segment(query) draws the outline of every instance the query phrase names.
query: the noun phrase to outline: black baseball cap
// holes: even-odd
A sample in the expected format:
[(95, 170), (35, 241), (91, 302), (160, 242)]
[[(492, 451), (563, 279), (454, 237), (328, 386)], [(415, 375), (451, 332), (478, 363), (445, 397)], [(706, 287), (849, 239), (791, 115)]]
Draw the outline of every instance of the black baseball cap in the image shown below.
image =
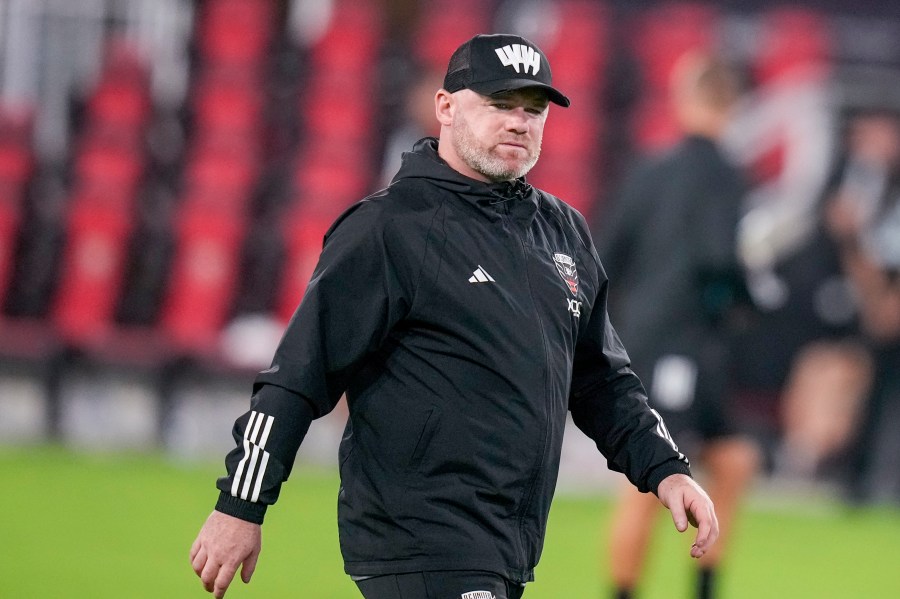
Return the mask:
[(534, 43), (520, 36), (505, 34), (481, 35), (474, 37), (462, 44), (451, 56), (442, 88), (452, 93), (464, 89), (470, 89), (485, 96), (526, 87), (539, 87), (546, 91), (550, 101), (567, 108), (571, 101), (551, 84), (551, 70), (546, 56)]

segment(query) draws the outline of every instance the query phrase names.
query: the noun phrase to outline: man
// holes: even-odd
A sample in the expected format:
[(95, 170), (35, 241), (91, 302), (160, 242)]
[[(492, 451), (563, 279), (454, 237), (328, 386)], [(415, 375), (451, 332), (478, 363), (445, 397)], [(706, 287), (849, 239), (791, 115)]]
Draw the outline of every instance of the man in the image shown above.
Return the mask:
[[(717, 146), (724, 133), (739, 93), (737, 77), (727, 66), (709, 57), (690, 54), (677, 63), (673, 78), (672, 94), (676, 117), (685, 137), (674, 149), (634, 170), (604, 224), (600, 254), (612, 278), (620, 285), (610, 304), (636, 371), (648, 381), (650, 404), (659, 410), (674, 436), (691, 456), (695, 450), (707, 472), (723, 539), (699, 559), (698, 598), (712, 597), (714, 573), (722, 557), (723, 540), (729, 530), (738, 502), (758, 468), (759, 453), (754, 442), (738, 433), (730, 419), (726, 405), (728, 325), (738, 301), (746, 296), (739, 272), (735, 237), (743, 190), (740, 176)], [(649, 545), (657, 505), (628, 484), (612, 519), (610, 564), (616, 599), (632, 598)]]
[(207, 590), (221, 598), (238, 567), (248, 582), (260, 550), (260, 528), (267, 506), (274, 502), (311, 420), (330, 411), (345, 392), (350, 416), (340, 450), (339, 535), (346, 570), (367, 599), (520, 598), (539, 558), (557, 474), (567, 408), (616, 469), (624, 471), (644, 491), (654, 491), (671, 510), (677, 529), (685, 531), (689, 519), (699, 529), (690, 554), (700, 558), (717, 537), (717, 522), (709, 497), (690, 477), (687, 459), (677, 451), (659, 417), (647, 407), (644, 392), (605, 313), (607, 282), (582, 216), (553, 196), (527, 185), (523, 178), (537, 160), (550, 101), (565, 107), (570, 101), (553, 86), (545, 55), (528, 40), (512, 35), (476, 36), (455, 51), (434, 104), (441, 137), (422, 139), (405, 158), (392, 185), (350, 208), (328, 231), (317, 269), (269, 368), (256, 378), (250, 412), (237, 420), (233, 434), (240, 445), (227, 456), (228, 475), (217, 482), (221, 497), (190, 551), (192, 564)]

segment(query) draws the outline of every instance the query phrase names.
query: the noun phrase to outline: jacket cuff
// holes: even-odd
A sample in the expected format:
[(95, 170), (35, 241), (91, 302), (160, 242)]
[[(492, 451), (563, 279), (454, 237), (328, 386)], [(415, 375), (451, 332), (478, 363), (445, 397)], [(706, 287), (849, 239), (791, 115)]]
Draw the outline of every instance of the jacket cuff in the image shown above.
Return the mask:
[(215, 510), (249, 522), (262, 525), (267, 508), (267, 504), (254, 503), (235, 497), (227, 493), (221, 491), (215, 507)]
[(678, 459), (671, 459), (659, 465), (652, 470), (647, 478), (647, 483), (649, 488), (654, 494), (658, 496), (658, 488), (661, 482), (667, 477), (673, 474), (683, 474), (692, 477), (689, 465)]

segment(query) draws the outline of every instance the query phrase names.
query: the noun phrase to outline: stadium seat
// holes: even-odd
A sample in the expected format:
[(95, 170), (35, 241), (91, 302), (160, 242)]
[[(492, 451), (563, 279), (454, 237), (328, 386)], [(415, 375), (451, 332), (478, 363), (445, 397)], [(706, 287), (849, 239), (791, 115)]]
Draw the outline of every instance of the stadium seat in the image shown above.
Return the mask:
[(605, 3), (592, 0), (561, 0), (556, 3), (558, 26), (558, 31), (553, 42), (545, 50), (552, 65), (554, 81), (573, 99), (579, 97), (574, 90), (585, 89), (586, 92), (595, 93), (602, 89), (604, 82), (603, 74), (611, 49), (609, 27), (610, 27), (608, 9)]
[[(258, 175), (258, 169), (255, 158), (248, 153), (220, 151), (206, 149), (191, 157), (185, 167), (184, 182), (188, 198), (207, 199), (213, 202), (207, 206), (218, 211), (242, 211), (250, 197)], [(216, 200), (216, 193), (221, 197)]]
[(34, 163), (30, 148), (14, 141), (0, 138), (0, 184), (8, 188), (5, 193), (9, 193), (13, 191), (21, 192), (33, 173)]
[(32, 140), (34, 108), (28, 104), (14, 105), (0, 101), (0, 186), (4, 187), (3, 192), (5, 201), (12, 200), (24, 191), (24, 187), (34, 174), (35, 164), (32, 147)]
[[(369, 193), (368, 187), (374, 174), (365, 162), (371, 160), (370, 156), (360, 148), (353, 149), (351, 145), (346, 152), (338, 154), (325, 148), (322, 152), (316, 152), (311, 148), (300, 154), (294, 176), (295, 198), (301, 206), (307, 204), (318, 213), (335, 217), (352, 203), (360, 199)], [(353, 169), (346, 166), (353, 165)]]
[(131, 211), (102, 198), (84, 196), (72, 198), (68, 218), (67, 239), (62, 260), (61, 278), (53, 311), (53, 319), (63, 338), (74, 346), (96, 345), (109, 333), (112, 327), (115, 307), (124, 274), (124, 265), (128, 238), (131, 228)]
[(280, 233), (284, 236), (286, 253), (283, 273), (281, 279), (281, 286), (276, 299), (276, 317), (282, 322), (287, 323), (300, 303), (321, 252), (324, 236), (334, 219), (324, 218), (297, 208), (283, 218), (283, 228)]
[(220, 329), (225, 322), (234, 292), (240, 259), (239, 253), (245, 229), (243, 219), (229, 214), (186, 206), (177, 215), (175, 224), (177, 238), (174, 258), (161, 317), (162, 327), (174, 347), (190, 353), (207, 354), (215, 351)]
[(559, 197), (581, 212), (586, 215), (591, 213), (598, 195), (598, 190), (596, 182), (597, 165), (593, 165), (577, 160), (573, 160), (569, 155), (562, 154), (553, 156), (542, 156), (539, 165), (535, 167), (533, 176), (529, 175), (528, 180), (539, 187)]
[(351, 203), (362, 198), (374, 177), (375, 148), (373, 133), (377, 126), (374, 116), (375, 104), (372, 97), (376, 90), (381, 47), (384, 42), (382, 16), (376, 4), (340, 0), (334, 3), (334, 12), (322, 37), (310, 47), (309, 74), (298, 97), (297, 110), (303, 125), (303, 136), (294, 153), (292, 171), (289, 175), (292, 188), (290, 195), (293, 209), (313, 214), (322, 219), (334, 218)]
[(87, 114), (89, 120), (103, 122), (111, 126), (119, 127), (128, 130), (134, 130), (143, 129), (150, 117), (151, 108), (148, 90), (141, 84), (128, 80), (107, 79), (100, 82), (91, 95), (87, 104)]
[(201, 75), (191, 92), (191, 102), (194, 128), (203, 131), (212, 129), (246, 135), (257, 133), (262, 125), (262, 115), (264, 103), (264, 85), (256, 73), (212, 68)]
[(16, 256), (16, 247), (25, 208), (26, 188), (34, 175), (35, 163), (31, 143), (33, 124), (33, 108), (28, 105), (15, 106), (0, 102), (0, 306), (5, 305), (7, 291), (12, 280)]
[(476, 34), (490, 32), (491, 14), (489, 4), (480, 0), (457, 0), (451, 3), (430, 0), (421, 3), (419, 24), (413, 38), (412, 49), (415, 59), (428, 67), (444, 70), (451, 55), (458, 46)]
[[(345, 77), (322, 74), (309, 84), (301, 99), (306, 135), (316, 140), (340, 138), (347, 144), (364, 144), (370, 142), (373, 125), (373, 108), (370, 101), (348, 100), (347, 96), (357, 95), (358, 98), (367, 98), (371, 93), (368, 82), (347, 82)], [(334, 100), (341, 97), (340, 101)]]
[(637, 58), (644, 83), (640, 101), (633, 114), (633, 136), (640, 151), (647, 152), (656, 151), (674, 143), (679, 138), (679, 132), (668, 96), (672, 71), (679, 58), (691, 51), (704, 51), (712, 48), (720, 14), (713, 5), (696, 2), (678, 2), (662, 3), (645, 9), (635, 24), (632, 36), (632, 51)]
[(311, 70), (318, 73), (345, 73), (352, 77), (368, 79), (374, 76), (382, 42), (381, 35), (383, 29), (382, 14), (377, 4), (372, 2), (358, 2), (354, 0), (337, 0), (334, 4), (329, 27), (310, 49)]
[(552, 36), (547, 41), (539, 41), (553, 67), (554, 84), (564, 91), (572, 101), (572, 105), (565, 109), (551, 107), (548, 127), (544, 136), (541, 158), (529, 177), (530, 182), (559, 196), (585, 214), (590, 213), (599, 194), (603, 162), (600, 143), (604, 123), (598, 116), (604, 114), (603, 94), (605, 87), (606, 63), (610, 55), (607, 8), (604, 3), (581, 0), (564, 0), (556, 4), (557, 29), (564, 34)]
[(15, 245), (21, 221), (21, 210), (19, 193), (11, 186), (0, 183), (0, 306), (4, 305), (6, 294), (15, 266)]
[(201, 58), (204, 62), (220, 65), (234, 65), (243, 68), (252, 68), (260, 66), (265, 59), (272, 34), (275, 5), (271, 0), (219, 0), (202, 3), (197, 22), (197, 41)]
[(77, 149), (73, 167), (73, 187), (102, 187), (108, 197), (118, 197), (123, 204), (131, 204), (144, 171), (142, 159), (133, 149), (89, 141)]

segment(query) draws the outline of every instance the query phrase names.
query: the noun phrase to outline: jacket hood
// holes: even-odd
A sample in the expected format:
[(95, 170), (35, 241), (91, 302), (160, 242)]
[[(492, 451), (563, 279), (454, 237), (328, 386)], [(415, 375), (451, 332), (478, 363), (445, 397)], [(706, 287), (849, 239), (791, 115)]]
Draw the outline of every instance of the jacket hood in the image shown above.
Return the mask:
[(431, 184), (454, 193), (476, 206), (492, 218), (498, 218), (501, 212), (512, 213), (515, 217), (530, 220), (537, 208), (539, 197), (536, 189), (525, 181), (524, 177), (505, 182), (489, 183), (470, 178), (453, 169), (438, 154), (438, 140), (434, 137), (426, 137), (416, 142), (411, 152), (403, 152), (401, 166), (391, 183), (404, 179), (427, 179)]

